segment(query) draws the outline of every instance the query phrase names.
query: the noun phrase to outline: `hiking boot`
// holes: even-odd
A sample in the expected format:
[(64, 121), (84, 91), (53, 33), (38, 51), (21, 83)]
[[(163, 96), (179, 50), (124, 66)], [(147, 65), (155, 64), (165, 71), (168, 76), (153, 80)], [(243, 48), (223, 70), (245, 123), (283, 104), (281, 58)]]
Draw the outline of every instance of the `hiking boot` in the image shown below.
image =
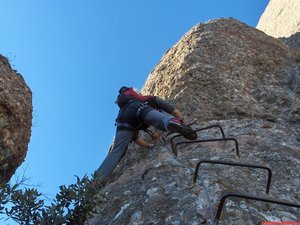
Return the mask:
[(169, 131), (178, 133), (180, 134), (187, 139), (191, 140), (195, 140), (197, 137), (197, 133), (190, 127), (182, 123), (179, 119), (175, 118), (173, 118), (169, 120), (168, 127), (167, 127)]

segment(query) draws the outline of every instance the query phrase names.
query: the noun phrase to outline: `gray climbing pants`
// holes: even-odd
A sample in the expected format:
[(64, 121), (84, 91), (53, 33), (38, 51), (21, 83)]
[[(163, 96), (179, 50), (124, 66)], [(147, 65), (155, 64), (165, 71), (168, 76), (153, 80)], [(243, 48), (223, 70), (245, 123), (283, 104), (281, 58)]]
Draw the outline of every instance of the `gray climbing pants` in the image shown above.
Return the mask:
[[(121, 159), (125, 154), (129, 144), (132, 140), (135, 131), (121, 130), (117, 129), (115, 136), (115, 139), (113, 144), (113, 148), (102, 163), (95, 173), (95, 179), (101, 182), (106, 182), (107, 180), (113, 172), (116, 167)], [(174, 117), (170, 115), (162, 113), (156, 110), (152, 110), (147, 113), (143, 122), (147, 125), (152, 126), (160, 130), (165, 131), (167, 130), (167, 126), (170, 119)]]
[(165, 114), (160, 112), (156, 110), (150, 110), (145, 117), (144, 121), (143, 122), (147, 125), (152, 126), (158, 129), (163, 131), (167, 131), (168, 124), (170, 119), (174, 117), (169, 114)]

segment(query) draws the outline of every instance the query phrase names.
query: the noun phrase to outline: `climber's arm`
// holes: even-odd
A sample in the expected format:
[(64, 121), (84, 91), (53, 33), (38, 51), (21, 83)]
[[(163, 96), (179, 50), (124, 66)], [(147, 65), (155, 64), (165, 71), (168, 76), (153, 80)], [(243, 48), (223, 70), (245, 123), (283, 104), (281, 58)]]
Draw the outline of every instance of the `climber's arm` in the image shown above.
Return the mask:
[(153, 147), (152, 146), (152, 145), (148, 143), (143, 139), (139, 137), (135, 140), (136, 143), (142, 147), (147, 148)]
[(139, 136), (139, 130), (138, 130), (134, 132), (133, 135), (132, 141), (133, 141), (137, 144), (144, 148), (149, 148), (150, 146), (150, 144), (149, 144), (144, 140), (140, 137)]
[(174, 109), (172, 113), (172, 115), (179, 119), (183, 121), (183, 116), (181, 112), (177, 109)]

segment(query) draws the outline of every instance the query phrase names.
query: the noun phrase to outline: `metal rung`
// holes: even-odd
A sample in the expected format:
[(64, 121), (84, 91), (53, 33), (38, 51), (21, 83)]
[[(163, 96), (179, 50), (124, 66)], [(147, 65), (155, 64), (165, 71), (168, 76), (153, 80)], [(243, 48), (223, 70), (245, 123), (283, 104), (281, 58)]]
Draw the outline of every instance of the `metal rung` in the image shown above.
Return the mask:
[(272, 175), (272, 171), (269, 167), (252, 164), (244, 163), (240, 163), (227, 161), (211, 160), (202, 160), (200, 161), (199, 161), (196, 167), (193, 179), (193, 183), (195, 183), (197, 179), (198, 175), (198, 172), (201, 164), (205, 163), (212, 164), (217, 164), (233, 166), (247, 167), (251, 168), (264, 169), (268, 171), (268, 178), (266, 188), (266, 194), (269, 194), (271, 182)]
[(222, 138), (218, 139), (209, 139), (195, 140), (183, 141), (176, 143), (174, 147), (172, 148), (173, 152), (175, 155), (176, 156), (178, 155), (177, 148), (178, 145), (185, 144), (189, 144), (205, 142), (212, 142), (229, 141), (233, 141), (235, 142), (236, 154), (237, 157), (240, 158), (239, 147), (237, 140), (234, 138)]
[[(197, 132), (213, 128), (217, 127), (218, 128), (219, 128), (223, 138), (225, 138), (225, 134), (222, 127), (219, 125), (212, 125), (207, 127), (195, 129), (194, 132), (196, 132), (197, 134)], [(173, 150), (174, 146), (174, 139), (179, 137), (183, 135), (180, 134), (176, 134), (178, 135), (173, 136), (170, 140), (172, 148)], [(190, 125), (192, 124), (187, 124)]]
[(225, 193), (222, 197), (220, 201), (216, 215), (214, 220), (214, 224), (217, 225), (219, 221), (223, 208), (227, 198), (232, 197), (242, 198), (249, 199), (257, 201), (265, 202), (275, 204), (284, 205), (286, 206), (300, 208), (300, 204), (295, 203), (286, 201), (272, 199), (270, 198), (259, 197), (257, 196), (239, 193), (235, 193), (229, 192), (230, 193)]

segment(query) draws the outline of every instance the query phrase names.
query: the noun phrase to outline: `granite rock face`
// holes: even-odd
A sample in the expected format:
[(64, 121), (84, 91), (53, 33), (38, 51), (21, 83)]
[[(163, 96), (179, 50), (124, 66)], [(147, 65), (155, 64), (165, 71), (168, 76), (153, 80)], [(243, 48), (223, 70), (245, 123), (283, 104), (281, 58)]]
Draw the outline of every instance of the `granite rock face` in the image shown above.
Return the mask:
[[(108, 184), (98, 192), (103, 196), (103, 201), (95, 207), (97, 211), (84, 224), (89, 225), (140, 225), (144, 224), (175, 225), (198, 225), (206, 220), (206, 224), (212, 224), (221, 196), (226, 192), (230, 191), (300, 203), (300, 87), (300, 59), (296, 51), (291, 49), (279, 39), (271, 37), (234, 19), (229, 18), (210, 21), (204, 24), (198, 24), (185, 34), (178, 43), (168, 50), (149, 76), (142, 90), (145, 94), (153, 94), (172, 101), (184, 113), (186, 123), (194, 122), (193, 127), (197, 128), (218, 125), (222, 127), (226, 136), (237, 139), (240, 153), (240, 160), (236, 155), (236, 146), (234, 141), (219, 141), (177, 145), (177, 158), (169, 141), (174, 135), (165, 135), (165, 141), (159, 141), (151, 150), (144, 150), (134, 144), (130, 145)], [(225, 205), (219, 224), (257, 224), (263, 221), (298, 221), (300, 217), (299, 209), (241, 199), (230, 199)], [(250, 163), (270, 167), (273, 174), (269, 196), (265, 193), (268, 176), (266, 170), (205, 164), (201, 166), (196, 183), (192, 182), (196, 165), (201, 160), (224, 160), (233, 162)], [(222, 138), (219, 127), (198, 132), (198, 140)], [(179, 138), (174, 139), (176, 143), (185, 139)], [(145, 138), (150, 139), (145, 133)]]
[(279, 38), (291, 48), (297, 50), (299, 56), (300, 54), (300, 0), (271, 0), (268, 5), (265, 11), (262, 15), (258, 23), (256, 28), (262, 31), (271, 36)]
[(9, 62), (4, 56), (0, 55), (0, 163), (0, 177), (1, 181), (8, 181), (14, 173), (18, 166), (23, 162), (26, 155), (31, 133), (32, 117), (32, 95), (22, 76), (11, 68)]
[(195, 26), (172, 48), (168, 51), (150, 75), (144, 87), (144, 92), (159, 95), (165, 98), (170, 98), (179, 103), (178, 107), (187, 115), (189, 119), (204, 120), (231, 118), (254, 118), (274, 121), (283, 119), (293, 122), (299, 122), (300, 116), (300, 107), (299, 92), (300, 88), (299, 71), (299, 59), (297, 53), (292, 51), (280, 40), (268, 37), (263, 33), (233, 19), (219, 19)]
[(298, 59), (300, 56), (300, 32), (299, 32), (295, 34), (294, 34), (287, 38), (280, 38), (281, 40), (291, 48), (297, 51), (296, 55), (297, 53), (298, 55)]
[(262, 15), (256, 28), (263, 31), (267, 34), (274, 37), (289, 37), (292, 35), (300, 32), (300, 0), (270, 0), (270, 1), (265, 11)]

